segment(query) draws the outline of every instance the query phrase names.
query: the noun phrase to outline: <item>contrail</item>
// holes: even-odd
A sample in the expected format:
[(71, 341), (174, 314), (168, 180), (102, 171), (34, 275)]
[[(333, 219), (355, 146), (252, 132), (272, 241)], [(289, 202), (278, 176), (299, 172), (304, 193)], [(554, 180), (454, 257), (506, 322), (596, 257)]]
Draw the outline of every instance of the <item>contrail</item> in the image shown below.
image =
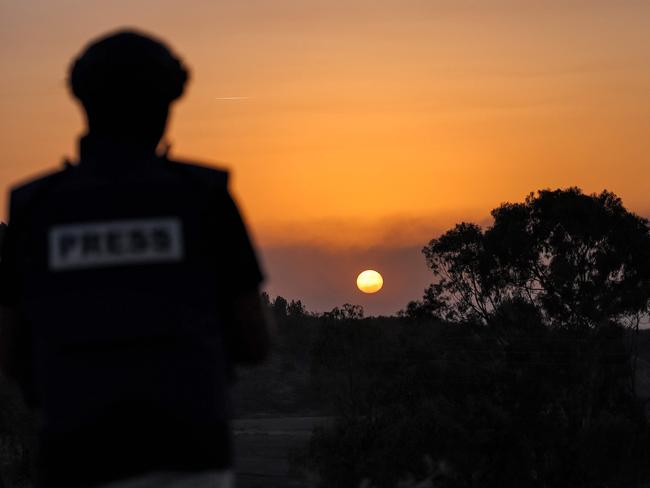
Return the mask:
[(245, 100), (250, 98), (251, 97), (243, 96), (235, 96), (231, 97), (217, 97), (214, 99), (219, 100)]

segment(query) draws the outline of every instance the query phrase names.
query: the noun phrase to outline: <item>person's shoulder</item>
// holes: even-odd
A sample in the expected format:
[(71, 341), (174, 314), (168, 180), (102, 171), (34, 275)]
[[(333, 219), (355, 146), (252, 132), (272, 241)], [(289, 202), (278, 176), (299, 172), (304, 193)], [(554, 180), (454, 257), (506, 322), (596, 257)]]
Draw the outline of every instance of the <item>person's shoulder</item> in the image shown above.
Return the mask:
[(174, 158), (166, 160), (173, 170), (182, 174), (196, 181), (209, 186), (220, 189), (227, 190), (228, 186), (229, 173), (227, 169), (209, 163), (183, 160)]
[(22, 207), (42, 193), (55, 186), (65, 177), (68, 172), (70, 167), (70, 163), (65, 163), (62, 167), (47, 171), (34, 176), (28, 177), (21, 180), (12, 186), (9, 191), (12, 211)]

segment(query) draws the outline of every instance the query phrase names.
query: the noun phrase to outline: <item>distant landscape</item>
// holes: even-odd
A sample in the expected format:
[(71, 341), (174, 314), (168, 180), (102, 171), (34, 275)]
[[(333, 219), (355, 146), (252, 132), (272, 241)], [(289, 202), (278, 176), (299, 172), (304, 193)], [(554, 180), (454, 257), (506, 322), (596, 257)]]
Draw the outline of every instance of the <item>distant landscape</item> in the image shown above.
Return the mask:
[[(279, 296), (269, 303), (279, 325), (274, 356), (266, 366), (242, 371), (234, 391), (240, 487), (316, 486), (314, 479), (328, 479), (322, 486), (358, 486), (366, 478), (375, 486), (397, 486), (398, 481), (436, 480), (420, 486), (469, 486), (453, 471), (493, 463), (504, 470), (499, 476), (501, 486), (522, 486), (526, 465), (503, 465), (525, 446), (539, 442), (538, 448), (557, 461), (567, 459), (554, 483), (545, 486), (592, 486), (596, 484), (561, 484), (563, 477), (591, 475), (593, 481), (607, 477), (622, 481), (602, 486), (642, 486), (622, 477), (622, 470), (647, 481), (646, 457), (648, 453), (646, 423), (650, 417), (650, 330), (626, 333), (599, 351), (600, 396), (617, 383), (618, 395), (630, 394), (631, 404), (604, 403), (593, 426), (579, 436), (588, 438), (591, 446), (570, 438), (579, 427), (569, 424), (569, 405), (576, 408), (582, 396), (579, 355), (589, 349), (587, 344), (554, 334), (530, 336), (515, 334), (501, 352), (489, 330), (400, 317), (369, 317), (341, 314), (340, 308), (332, 314), (310, 315), (296, 301), (286, 314), (287, 301)], [(620, 345), (636, 343), (638, 363), (634, 385), (628, 382), (630, 354)], [(468, 456), (475, 456), (459, 469), (452, 463)], [(634, 411), (645, 416), (634, 421)], [(529, 463), (530, 477), (536, 469)], [(578, 455), (583, 465), (574, 464)]]

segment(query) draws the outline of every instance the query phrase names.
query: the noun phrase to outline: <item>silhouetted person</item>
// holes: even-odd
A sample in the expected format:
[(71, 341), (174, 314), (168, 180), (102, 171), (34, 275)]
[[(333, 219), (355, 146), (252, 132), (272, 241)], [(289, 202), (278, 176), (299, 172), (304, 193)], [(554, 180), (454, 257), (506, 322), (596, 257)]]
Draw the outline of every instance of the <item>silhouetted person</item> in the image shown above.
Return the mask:
[(41, 410), (37, 484), (43, 487), (86, 487), (118, 482), (117, 486), (228, 486), (231, 464), (228, 391), (234, 363), (262, 362), (268, 352), (268, 336), (259, 296), (262, 274), (241, 217), (227, 189), (227, 172), (172, 160), (155, 153), (168, 119), (169, 105), (182, 95), (188, 72), (163, 43), (132, 31), (120, 31), (92, 43), (72, 65), (69, 80), (72, 92), (81, 102), (87, 115), (88, 133), (80, 139), (79, 162), (17, 187), (11, 192), (9, 224), (0, 262), (0, 302), (2, 306), (2, 363), (5, 373), (16, 377), (28, 400)]

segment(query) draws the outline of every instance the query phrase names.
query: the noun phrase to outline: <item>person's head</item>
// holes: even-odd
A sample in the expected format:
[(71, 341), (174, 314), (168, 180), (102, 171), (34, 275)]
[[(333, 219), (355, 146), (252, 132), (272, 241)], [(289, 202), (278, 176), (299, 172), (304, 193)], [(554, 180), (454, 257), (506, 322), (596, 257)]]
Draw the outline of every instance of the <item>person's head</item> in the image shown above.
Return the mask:
[(113, 139), (155, 149), (163, 135), (171, 103), (182, 95), (189, 74), (178, 57), (173, 54), (165, 44), (147, 35), (131, 30), (121, 30), (92, 41), (72, 63), (69, 74), (69, 83), (72, 93), (82, 104), (86, 113), (89, 133), (109, 137)]

